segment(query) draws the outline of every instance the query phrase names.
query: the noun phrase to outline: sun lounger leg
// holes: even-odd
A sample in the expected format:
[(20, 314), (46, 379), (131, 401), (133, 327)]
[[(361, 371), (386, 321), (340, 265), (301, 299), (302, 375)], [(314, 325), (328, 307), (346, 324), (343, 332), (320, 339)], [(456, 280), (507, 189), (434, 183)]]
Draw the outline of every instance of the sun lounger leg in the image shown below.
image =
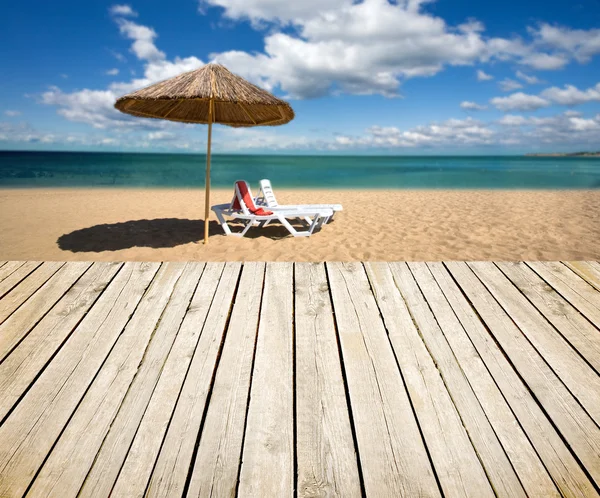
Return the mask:
[(215, 213), (226, 235), (232, 235), (232, 233), (228, 225), (221, 212), (215, 210)]
[(242, 237), (244, 237), (247, 232), (253, 225), (254, 224), (252, 220), (249, 220), (246, 225), (242, 232), (235, 234), (236, 235)]
[(323, 224), (328, 222), (329, 218), (330, 217), (323, 217), (319, 216), (318, 219), (317, 224), (315, 228), (319, 230), (321, 229)]
[(301, 237), (308, 236), (312, 233), (310, 231), (300, 232), (297, 231), (289, 222), (286, 218), (282, 216), (278, 216), (278, 219), (283, 226), (287, 229), (292, 236), (297, 237)]
[(249, 220), (244, 226), (243, 230), (240, 232), (232, 232), (230, 231), (228, 235), (230, 235), (238, 237), (244, 237), (245, 235), (248, 231), (254, 224), (253, 220)]
[(312, 223), (309, 229), (309, 233), (311, 234), (313, 233), (315, 229), (320, 229), (322, 225), (326, 218), (319, 215), (317, 215), (312, 222)]

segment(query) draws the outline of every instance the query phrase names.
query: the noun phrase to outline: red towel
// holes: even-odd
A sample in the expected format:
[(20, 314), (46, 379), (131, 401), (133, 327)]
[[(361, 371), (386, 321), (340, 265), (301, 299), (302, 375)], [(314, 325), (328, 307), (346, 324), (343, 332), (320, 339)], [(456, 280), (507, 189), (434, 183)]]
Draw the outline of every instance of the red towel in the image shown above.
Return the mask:
[[(264, 210), (262, 207), (257, 208), (249, 192), (247, 185), (245, 181), (237, 181), (236, 184), (240, 193), (242, 197), (243, 202), (251, 213), (257, 216), (269, 216), (273, 215), (273, 212)], [(237, 195), (236, 194), (232, 207), (235, 210), (240, 210), (242, 209)]]

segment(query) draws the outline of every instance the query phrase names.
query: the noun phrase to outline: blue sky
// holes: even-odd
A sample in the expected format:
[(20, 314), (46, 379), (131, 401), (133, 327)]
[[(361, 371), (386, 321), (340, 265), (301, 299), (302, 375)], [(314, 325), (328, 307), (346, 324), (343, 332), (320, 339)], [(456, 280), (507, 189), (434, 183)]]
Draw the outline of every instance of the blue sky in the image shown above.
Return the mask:
[(189, 152), (204, 151), (206, 144), (206, 127), (128, 117), (112, 108), (116, 97), (212, 61), (220, 62), (236, 73), (291, 101), (297, 119), (282, 127), (239, 129), (217, 126), (214, 135), (214, 152), (376, 154), (487, 154), (600, 149), (600, 0), (475, 2), (464, 0), (304, 0), (300, 2), (265, 0), (148, 0), (124, 4), (98, 1), (27, 2), (4, 5), (0, 23), (0, 39), (3, 49), (0, 88), (0, 149)]

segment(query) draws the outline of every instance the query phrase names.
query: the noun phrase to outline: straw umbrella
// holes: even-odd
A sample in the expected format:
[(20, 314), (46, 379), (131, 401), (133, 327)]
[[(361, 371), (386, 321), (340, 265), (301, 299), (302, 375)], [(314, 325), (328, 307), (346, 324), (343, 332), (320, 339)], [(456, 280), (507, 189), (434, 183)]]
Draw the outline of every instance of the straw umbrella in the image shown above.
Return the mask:
[(116, 101), (115, 106), (119, 111), (138, 117), (156, 118), (179, 122), (208, 124), (208, 138), (206, 168), (205, 223), (204, 244), (208, 242), (208, 224), (210, 208), (210, 171), (212, 124), (217, 123), (233, 127), (270, 126), (285, 124), (294, 118), (294, 112), (288, 103), (232, 73), (222, 65), (211, 63), (200, 68), (177, 76), (123, 96)]

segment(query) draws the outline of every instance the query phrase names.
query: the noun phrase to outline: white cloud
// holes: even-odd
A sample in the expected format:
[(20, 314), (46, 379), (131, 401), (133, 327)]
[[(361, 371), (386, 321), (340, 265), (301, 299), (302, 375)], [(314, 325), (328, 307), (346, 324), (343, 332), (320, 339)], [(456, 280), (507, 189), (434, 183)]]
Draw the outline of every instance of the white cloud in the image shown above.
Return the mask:
[(477, 73), (477, 77), (478, 81), (487, 81), (492, 80), (495, 78), (491, 75), (486, 73), (482, 70), (478, 70)]
[[(596, 101), (600, 102), (600, 82), (595, 86), (582, 91), (573, 85), (567, 85), (563, 88), (553, 87), (548, 88), (541, 92), (539, 96), (527, 94), (521, 92), (515, 93), (507, 97), (497, 97), (490, 100), (490, 103), (500, 110), (507, 112), (515, 110), (526, 111), (530, 111), (549, 106), (553, 104), (569, 106), (573, 106), (589, 102)], [(572, 116), (578, 116), (578, 114), (572, 114)]]
[(518, 126), (526, 124), (528, 121), (524, 116), (507, 114), (501, 118), (498, 122), (499, 124), (507, 126)]
[[(259, 81), (268, 82), (272, 87), (279, 85), (294, 95), (305, 97), (321, 95), (334, 87), (350, 93), (378, 93), (394, 96), (403, 78), (434, 75), (448, 65), (471, 64), (493, 60), (512, 61), (536, 69), (553, 70), (562, 68), (573, 58), (583, 62), (582, 53), (593, 54), (598, 30), (567, 30), (567, 35), (578, 42), (560, 43), (552, 37), (548, 25), (529, 29), (531, 40), (495, 38), (485, 38), (482, 23), (472, 18), (457, 26), (449, 26), (441, 19), (422, 9), (423, 1), (401, 0), (306, 0), (302, 2), (282, 2), (270, 0), (201, 0), (201, 7), (221, 7), (229, 19), (250, 19), (256, 28), (271, 28), (265, 39), (265, 52), (256, 54), (235, 51), (214, 55), (234, 65), (234, 69)], [(298, 74), (284, 75), (282, 60), (294, 61), (289, 69)], [(281, 25), (292, 25), (296, 30), (281, 32)], [(304, 75), (310, 83), (305, 88), (298, 84)], [(364, 74), (370, 73), (378, 76), (376, 82)], [(490, 76), (481, 70), (482, 82)]]
[(292, 22), (298, 23), (305, 19), (313, 17), (315, 12), (322, 11), (331, 11), (339, 9), (352, 4), (352, 0), (307, 0), (286, 2), (269, 0), (200, 0), (199, 4), (201, 9), (208, 7), (220, 7), (224, 9), (225, 16), (234, 19), (249, 19), (255, 24), (260, 25), (263, 21), (278, 22), (284, 24)]
[[(324, 0), (318, 3), (328, 7), (318, 12), (299, 4), (290, 6), (269, 0), (209, 0), (213, 6), (219, 1), (231, 18), (249, 18), (256, 22), (272, 22), (263, 53), (232, 51), (213, 56), (234, 71), (269, 89), (279, 88), (293, 96), (305, 98), (324, 95), (331, 91), (358, 94), (376, 93), (388, 96), (398, 96), (398, 87), (405, 78), (434, 75), (448, 65), (468, 65), (478, 62), (501, 60), (523, 63), (527, 57), (540, 57), (543, 65), (553, 58), (569, 60), (567, 51), (545, 53), (519, 39), (484, 39), (482, 25), (474, 19), (457, 26), (449, 26), (441, 19), (423, 11), (419, 0), (401, 0), (393, 4), (385, 0), (365, 0), (359, 4), (353, 1)], [(132, 41), (131, 51), (144, 63), (144, 76), (130, 81), (115, 82), (102, 90), (86, 89), (69, 93), (53, 86), (41, 96), (42, 103), (57, 106), (59, 114), (70, 120), (86, 123), (99, 129), (129, 134), (131, 130), (144, 130), (144, 136), (136, 143), (144, 147), (191, 147), (188, 143), (169, 135), (171, 129), (182, 130), (185, 125), (158, 120), (137, 119), (118, 112), (112, 107), (116, 98), (133, 90), (201, 66), (203, 62), (195, 57), (169, 59), (155, 44), (157, 34), (153, 29), (117, 16), (115, 20), (122, 34)], [(342, 147), (415, 147), (419, 145), (516, 143), (524, 138), (518, 135), (508, 135), (508, 123), (484, 123), (469, 118), (420, 126), (404, 131), (393, 127), (383, 128), (374, 126), (362, 137), (338, 136), (330, 140), (288, 136), (277, 132), (258, 130), (232, 130), (217, 134), (216, 146), (228, 149), (271, 149), (318, 148), (336, 150)], [(547, 118), (530, 118), (525, 125), (547, 138), (550, 131), (566, 140), (575, 133), (593, 133), (593, 123), (571, 122), (566, 119), (584, 117), (561, 115), (560, 126)], [(549, 106), (555, 99), (520, 93), (492, 99), (491, 104), (504, 111), (531, 110)], [(474, 102), (463, 102), (462, 108), (468, 110), (486, 107)], [(490, 80), (491, 76), (479, 69), (477, 79)], [(517, 77), (526, 82), (533, 77), (517, 71)], [(293, 24), (293, 29), (278, 31), (280, 24)]]
[(487, 109), (487, 106), (478, 104), (474, 102), (468, 101), (465, 101), (461, 102), (460, 107), (465, 110), (480, 111)]
[(9, 117), (14, 117), (18, 116), (22, 114), (21, 111), (15, 110), (6, 110), (5, 109), (4, 114)]
[(442, 123), (420, 126), (407, 130), (391, 127), (384, 128), (375, 126), (367, 129), (364, 134), (355, 137), (347, 136), (336, 136), (335, 145), (336, 149), (361, 148), (374, 148), (456, 147), (483, 146), (489, 145), (514, 146), (530, 149), (534, 146), (549, 148), (559, 146), (596, 146), (600, 126), (600, 115), (590, 119), (574, 118), (563, 114), (541, 118), (516, 115), (507, 115), (495, 123), (486, 123), (470, 118), (466, 120), (448, 120)]
[(152, 61), (155, 60), (160, 60), (165, 58), (165, 54), (156, 47), (153, 40), (158, 36), (152, 28), (137, 24), (133, 22), (122, 18), (117, 19), (121, 34), (134, 41), (132, 45), (131, 50), (139, 59)]
[[(472, 118), (447, 120), (406, 129), (392, 126), (371, 126), (356, 136), (338, 134), (331, 137), (323, 136), (317, 138), (289, 135), (289, 128), (259, 128), (239, 129), (220, 127), (215, 130), (214, 143), (215, 151), (288, 150), (312, 150), (335, 151), (354, 149), (386, 149), (461, 148), (493, 146), (518, 146), (526, 149), (539, 148), (554, 149), (559, 146), (583, 148), (597, 148), (598, 131), (600, 127), (600, 114), (590, 118), (570, 115), (566, 113), (545, 117), (507, 115), (498, 121), (484, 122)], [(204, 144), (201, 139), (187, 137), (164, 130), (124, 134), (121, 128), (113, 134), (110, 129), (106, 134), (68, 134), (40, 132), (23, 123), (15, 124), (0, 121), (0, 142), (18, 142), (106, 148), (176, 150), (203, 150)]]
[[(168, 132), (153, 132), (145, 134), (135, 133), (124, 134), (121, 128), (114, 134), (109, 130), (90, 133), (48, 133), (37, 130), (27, 123), (16, 124), (5, 122), (0, 122), (0, 142), (21, 143), (66, 146), (71, 148), (75, 146), (86, 148), (90, 147), (111, 150), (118, 148), (128, 150), (150, 149), (169, 150), (191, 150), (196, 151), (205, 150), (200, 140), (195, 139), (191, 141), (185, 139), (182, 135)], [(217, 130), (216, 136), (220, 135)]]
[(95, 146), (102, 145), (105, 140), (113, 140), (116, 144), (117, 140), (104, 136), (93, 135), (46, 133), (37, 130), (30, 125), (26, 123), (13, 124), (4, 122), (0, 122), (0, 142), (22, 143), (33, 144), (41, 144), (46, 145), (55, 144)]
[(106, 72), (107, 75), (118, 75), (119, 73), (119, 69), (115, 68), (108, 70)]
[(569, 58), (565, 55), (559, 54), (537, 53), (532, 53), (525, 56), (520, 60), (521, 64), (528, 66), (534, 69), (543, 70), (556, 70), (561, 69), (569, 63)]
[[(86, 123), (97, 129), (108, 129), (112, 128), (125, 129), (159, 129), (183, 127), (187, 125), (160, 120), (143, 119), (135, 118), (119, 112), (113, 107), (117, 98), (125, 94), (179, 74), (188, 71), (201, 67), (205, 63), (196, 57), (176, 58), (171, 61), (166, 59), (163, 52), (159, 51), (152, 41), (157, 35), (151, 28), (133, 23), (118, 17), (116, 21), (124, 35), (133, 40), (132, 49), (136, 56), (144, 62), (144, 76), (127, 82), (115, 82), (111, 84), (104, 90), (85, 89), (69, 93), (64, 92), (56, 86), (51, 87), (41, 95), (41, 103), (58, 107), (58, 114), (71, 121)], [(118, 70), (114, 69), (107, 73), (115, 75)]]
[(152, 132), (148, 133), (148, 139), (151, 140), (167, 140), (176, 138), (177, 136), (175, 133), (166, 131), (154, 131), (156, 132)]
[(523, 88), (523, 85), (516, 81), (508, 78), (505, 78), (505, 79), (499, 82), (498, 83), (499, 86), (501, 90), (507, 92), (512, 91)]
[[(265, 46), (263, 53), (232, 51), (210, 55), (214, 59), (227, 65), (230, 69), (269, 90), (279, 89), (296, 98), (320, 97), (329, 93), (378, 94), (390, 97), (398, 96), (401, 83), (408, 78), (433, 76), (449, 65), (466, 65), (498, 59), (523, 63), (527, 57), (539, 65), (556, 65), (556, 58), (563, 59), (562, 54), (540, 52), (518, 39), (484, 38), (484, 26), (476, 20), (469, 20), (457, 26), (450, 26), (442, 19), (423, 10), (422, 0), (403, 0), (393, 3), (386, 0), (306, 0), (302, 2), (278, 2), (271, 0), (205, 0), (204, 6), (221, 6), (226, 16), (232, 19), (249, 19), (256, 24), (272, 23), (264, 40)], [(138, 24), (125, 17), (135, 14), (129, 5), (117, 5), (110, 8), (122, 34), (133, 42), (130, 50), (145, 63), (144, 76), (128, 82), (114, 83), (105, 90), (82, 90), (79, 99), (47, 98), (43, 101), (62, 107), (59, 112), (70, 119), (93, 123), (92, 112), (81, 112), (82, 103), (95, 98), (103, 111), (104, 127), (115, 117), (113, 110), (107, 106), (106, 91), (114, 97), (200, 66), (203, 62), (195, 57), (167, 59), (165, 53), (155, 45), (157, 34), (151, 27)], [(481, 69), (476, 72), (479, 80), (484, 81), (494, 78)], [(518, 82), (502, 83), (508, 92), (517, 88)], [(280, 25), (292, 25), (294, 29), (281, 32)], [(113, 53), (120, 61), (123, 55)], [(120, 118), (117, 126), (124, 126)]]
[(115, 95), (111, 90), (91, 90), (87, 89), (71, 93), (64, 93), (57, 87), (51, 87), (41, 95), (41, 102), (48, 105), (53, 105), (59, 108), (57, 113), (70, 121), (83, 122), (91, 125), (95, 128), (102, 129), (111, 126), (126, 126), (130, 120), (125, 115), (114, 109)]
[(486, 55), (486, 46), (480, 34), (481, 25), (472, 21), (457, 28), (450, 27), (440, 18), (421, 12), (418, 2), (392, 4), (382, 0), (366, 0), (361, 3), (345, 2), (332, 2), (336, 8), (325, 5), (316, 10), (311, 7), (300, 15), (292, 9), (285, 16), (277, 10), (293, 3), (276, 2), (279, 7), (263, 12), (273, 2), (259, 1), (238, 3), (233, 0), (218, 1), (231, 16), (242, 16), (242, 6), (247, 16), (257, 18), (256, 9), (262, 11), (261, 18), (268, 20), (280, 19), (295, 20), (299, 35), (277, 32), (265, 36), (265, 53), (251, 54), (237, 50), (213, 55), (216, 60), (223, 63), (239, 74), (269, 88), (279, 86), (292, 97), (307, 98), (325, 95), (333, 89), (354, 94), (376, 94), (396, 96), (401, 80), (421, 76), (431, 76), (439, 72), (447, 65), (468, 65)]
[(594, 87), (585, 90), (581, 90), (572, 85), (566, 85), (563, 89), (556, 87), (552, 87), (545, 90), (541, 93), (542, 97), (561, 105), (573, 106), (592, 101), (600, 101), (600, 82)]
[(126, 59), (124, 55), (119, 52), (114, 51), (110, 50), (111, 54), (120, 62), (126, 62)]
[(220, 151), (230, 151), (263, 149), (280, 151), (287, 150), (307, 150), (311, 149), (328, 150), (336, 148), (331, 144), (321, 139), (316, 140), (301, 136), (292, 136), (286, 133), (285, 128), (241, 128), (219, 127), (215, 142), (215, 150)]
[(595, 55), (600, 53), (600, 29), (581, 30), (558, 26), (552, 26), (543, 22), (538, 29), (530, 29), (530, 31), (535, 38), (537, 44), (571, 54), (577, 60), (582, 63), (586, 63)]
[(585, 119), (577, 117), (570, 117), (569, 120), (573, 129), (579, 131), (583, 131), (600, 130), (600, 124), (597, 120), (591, 119)]
[(490, 99), (490, 103), (500, 110), (505, 112), (514, 110), (527, 111), (535, 110), (550, 105), (550, 102), (538, 96), (526, 94), (522, 92), (518, 92), (506, 97), (498, 97)]
[(111, 15), (118, 16), (138, 17), (138, 14), (130, 7), (132, 6), (124, 4), (120, 5), (118, 4), (110, 7), (109, 11)]
[(540, 81), (537, 77), (526, 74), (520, 71), (516, 71), (516, 77), (522, 80), (526, 83), (530, 85), (540, 84), (544, 82)]
[[(293, 98), (308, 98), (322, 96), (332, 92), (358, 94), (379, 94), (390, 97), (397, 95), (402, 81), (409, 78), (434, 76), (448, 66), (469, 65), (497, 60), (514, 62), (535, 69), (554, 70), (562, 68), (576, 56), (574, 52), (543, 42), (538, 30), (530, 29), (531, 39), (511, 38), (489, 38), (484, 35), (484, 27), (479, 21), (472, 19), (453, 27), (421, 7), (424, 2), (405, 0), (307, 0), (303, 2), (281, 2), (270, 0), (202, 0), (202, 7), (221, 7), (229, 19), (250, 19), (257, 28), (270, 28), (264, 40), (264, 52), (250, 53), (236, 50), (210, 55), (243, 76), (270, 89), (279, 87)], [(480, 81), (490, 80), (491, 76), (481, 69), (476, 73)], [(522, 80), (533, 85), (537, 78), (523, 74)], [(506, 91), (518, 89), (519, 83), (513, 82)], [(293, 25), (293, 30), (282, 30), (285, 25)]]
[(365, 134), (358, 137), (352, 137), (343, 135), (336, 137), (335, 144), (338, 148), (358, 147), (395, 148), (411, 148), (424, 146), (431, 147), (439, 146), (484, 145), (493, 143), (495, 132), (483, 123), (472, 118), (462, 120), (456, 119), (450, 119), (443, 122), (420, 126), (404, 131), (396, 127), (385, 127), (373, 126), (367, 129)]
[(195, 69), (203, 65), (202, 61), (194, 57), (182, 59), (177, 58), (173, 61), (161, 60), (146, 63), (144, 77), (127, 82), (113, 82), (106, 90), (96, 90), (86, 89), (68, 93), (63, 92), (60, 88), (53, 86), (41, 95), (41, 103), (58, 107), (58, 114), (71, 121), (85, 123), (99, 129), (104, 129), (112, 127), (125, 128), (160, 129), (171, 127), (186, 126), (181, 124), (162, 120), (144, 119), (135, 118), (120, 112), (113, 107), (117, 98), (127, 93), (184, 72)]
[(498, 122), (500, 124), (506, 126), (516, 126), (527, 125), (544, 126), (548, 126), (556, 124), (558, 120), (564, 120), (565, 113), (560, 115), (552, 117), (543, 117), (515, 115), (508, 114), (502, 117)]

